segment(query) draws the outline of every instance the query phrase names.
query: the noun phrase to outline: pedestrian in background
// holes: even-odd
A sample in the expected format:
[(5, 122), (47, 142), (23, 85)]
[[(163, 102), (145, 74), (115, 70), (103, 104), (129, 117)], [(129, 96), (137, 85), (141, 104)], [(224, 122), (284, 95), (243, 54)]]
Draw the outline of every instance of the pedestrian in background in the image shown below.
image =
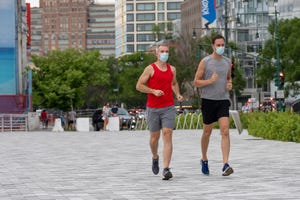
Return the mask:
[(111, 113), (110, 113), (112, 117), (118, 117), (119, 116), (118, 113), (118, 109), (119, 105), (118, 104), (114, 104), (114, 105), (111, 109)]
[(221, 138), (221, 146), (223, 161), (222, 175), (227, 176), (233, 173), (233, 169), (228, 164), (230, 149), (230, 144), (229, 127), (230, 123), (229, 118), (229, 111), (230, 103), (229, 92), (232, 88), (231, 69), (231, 62), (229, 58), (223, 56), (225, 48), (225, 38), (221, 35), (216, 35), (212, 40), (213, 53), (203, 58), (200, 62), (194, 78), (194, 86), (201, 88), (201, 93), (202, 103), (201, 107), (203, 119), (203, 132), (201, 140), (202, 157), (201, 161), (202, 169), (202, 173), (209, 176), (209, 170), (207, 152), (210, 138), (214, 124), (214, 122), (218, 122), (220, 128)]
[(103, 115), (104, 125), (103, 129), (106, 130), (106, 127), (109, 121), (110, 109), (108, 101), (103, 107), (102, 112), (103, 110)]
[(48, 127), (48, 113), (45, 111), (47, 110), (43, 110), (41, 113), (41, 120), (43, 128), (47, 129)]
[(157, 61), (147, 66), (139, 78), (135, 88), (142, 93), (147, 93), (147, 104), (146, 102), (147, 122), (150, 133), (150, 146), (152, 154), (152, 170), (155, 175), (159, 173), (159, 164), (158, 145), (161, 131), (162, 129), (163, 145), (163, 180), (167, 180), (173, 177), (169, 167), (171, 160), (173, 147), (172, 140), (172, 135), (175, 124), (175, 112), (173, 91), (178, 101), (184, 100), (180, 93), (178, 83), (176, 77), (176, 68), (168, 63), (167, 62), (169, 54), (169, 48), (167, 44), (160, 43), (156, 49)]
[(75, 130), (76, 117), (76, 113), (73, 109), (72, 111), (68, 112), (68, 130)]

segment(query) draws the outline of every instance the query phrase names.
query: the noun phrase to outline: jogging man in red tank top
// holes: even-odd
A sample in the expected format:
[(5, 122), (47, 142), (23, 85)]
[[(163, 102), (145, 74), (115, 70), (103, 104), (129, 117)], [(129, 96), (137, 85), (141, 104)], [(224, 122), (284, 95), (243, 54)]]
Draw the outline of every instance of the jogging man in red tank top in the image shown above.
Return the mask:
[(173, 147), (172, 142), (172, 135), (175, 124), (175, 112), (173, 91), (178, 101), (184, 100), (180, 93), (178, 83), (176, 77), (176, 68), (167, 63), (169, 52), (169, 48), (167, 44), (160, 43), (156, 49), (157, 61), (146, 67), (137, 82), (136, 89), (141, 92), (147, 93), (147, 101), (146, 106), (147, 122), (150, 133), (150, 146), (152, 154), (152, 170), (155, 175), (159, 173), (159, 162), (158, 147), (161, 129), (162, 130), (163, 144), (163, 180), (168, 180), (173, 177), (169, 167), (171, 160)]

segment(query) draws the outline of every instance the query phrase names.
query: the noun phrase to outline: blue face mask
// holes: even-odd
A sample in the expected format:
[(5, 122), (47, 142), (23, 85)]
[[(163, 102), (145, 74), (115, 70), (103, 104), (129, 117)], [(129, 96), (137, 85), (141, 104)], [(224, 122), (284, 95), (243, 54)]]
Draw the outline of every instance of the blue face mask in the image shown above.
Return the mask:
[(159, 60), (163, 62), (166, 62), (168, 59), (169, 54), (167, 53), (161, 53), (160, 56)]
[(220, 46), (222, 47), (217, 47), (215, 51), (216, 53), (216, 54), (220, 55), (224, 55), (223, 54), (225, 50), (225, 47)]

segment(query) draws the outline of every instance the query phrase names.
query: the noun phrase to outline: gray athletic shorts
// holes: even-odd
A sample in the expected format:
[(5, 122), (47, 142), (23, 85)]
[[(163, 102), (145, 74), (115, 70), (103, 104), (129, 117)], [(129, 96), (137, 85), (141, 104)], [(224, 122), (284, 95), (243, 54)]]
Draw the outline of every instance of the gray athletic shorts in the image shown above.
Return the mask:
[(175, 125), (175, 115), (176, 115), (174, 106), (169, 106), (171, 107), (159, 108), (148, 108), (147, 106), (146, 112), (148, 128), (151, 132), (153, 132), (161, 130), (163, 128), (169, 128), (174, 129)]

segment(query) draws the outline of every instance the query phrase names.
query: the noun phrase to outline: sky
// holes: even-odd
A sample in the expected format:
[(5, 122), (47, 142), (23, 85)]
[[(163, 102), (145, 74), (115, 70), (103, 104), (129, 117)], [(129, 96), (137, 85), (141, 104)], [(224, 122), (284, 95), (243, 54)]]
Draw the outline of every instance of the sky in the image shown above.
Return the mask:
[(0, 41), (0, 47), (10, 47), (14, 46), (15, 42), (15, 29), (14, 31), (15, 24), (14, 26), (15, 21), (14, 16), (15, 16), (14, 9), (14, 2), (16, 1), (6, 0), (1, 0), (0, 9), (0, 27), (2, 27), (0, 30), (0, 36), (1, 34)]
[[(31, 5), (31, 7), (38, 7), (39, 5), (39, 0), (25, 0), (26, 3), (30, 3)], [(115, 1), (113, 0), (95, 0), (96, 3), (112, 3)], [(0, 0), (2, 1), (4, 0)]]

